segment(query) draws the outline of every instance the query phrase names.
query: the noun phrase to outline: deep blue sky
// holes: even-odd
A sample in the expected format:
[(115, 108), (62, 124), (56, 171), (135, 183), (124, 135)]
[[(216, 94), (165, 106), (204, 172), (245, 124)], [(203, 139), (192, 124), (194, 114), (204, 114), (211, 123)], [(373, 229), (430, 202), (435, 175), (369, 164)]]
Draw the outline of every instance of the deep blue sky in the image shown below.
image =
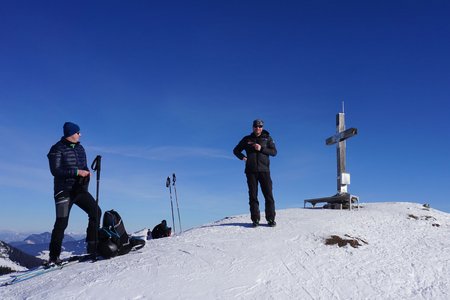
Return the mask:
[[(164, 178), (176, 171), (182, 220), (185, 229), (231, 215), (248, 213), (247, 194), (243, 163), (232, 156), (232, 149), (244, 135), (250, 133), (252, 119), (262, 118), (275, 140), (279, 154), (272, 161), (272, 175), (277, 208), (301, 207), (305, 198), (329, 196), (336, 192), (336, 154), (334, 146), (325, 146), (325, 139), (335, 133), (335, 117), (345, 100), (347, 127), (358, 127), (359, 134), (347, 142), (347, 168), (351, 175), (350, 192), (360, 196), (361, 202), (402, 201), (430, 203), (432, 207), (449, 212), (450, 176), (449, 148), (450, 144), (450, 3), (445, 1), (3, 1), (0, 10), (0, 195), (1, 199), (0, 228), (21, 231), (51, 231), (54, 220), (52, 181), (46, 156), (50, 147), (61, 137), (63, 122), (68, 121), (79, 123), (90, 163), (98, 153), (103, 156), (103, 169), (100, 187), (100, 203), (103, 210), (114, 208), (121, 213), (130, 231), (153, 226), (170, 216), (169, 195)], [(75, 206), (71, 215), (69, 231), (83, 232), (88, 218)], [(95, 196), (95, 179), (89, 188)]]

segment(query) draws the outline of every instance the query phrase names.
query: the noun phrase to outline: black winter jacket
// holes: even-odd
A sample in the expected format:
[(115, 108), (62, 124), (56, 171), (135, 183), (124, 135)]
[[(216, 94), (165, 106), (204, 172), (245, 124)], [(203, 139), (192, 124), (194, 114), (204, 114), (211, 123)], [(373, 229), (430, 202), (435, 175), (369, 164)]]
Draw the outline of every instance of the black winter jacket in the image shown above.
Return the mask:
[[(246, 165), (245, 169), (245, 173), (260, 172), (270, 172), (270, 163), (269, 156), (274, 156), (278, 153), (274, 142), (268, 131), (263, 130), (260, 136), (258, 137), (253, 133), (244, 137), (233, 150), (235, 156), (242, 160), (245, 157), (247, 157)], [(256, 143), (262, 146), (260, 151), (256, 151), (252, 145)], [(246, 156), (241, 153), (244, 149), (246, 152)]]
[(47, 156), (49, 160), (50, 171), (54, 177), (54, 191), (55, 195), (62, 191), (69, 192), (76, 191), (74, 192), (88, 191), (89, 177), (81, 177), (77, 176), (78, 170), (84, 170), (89, 171), (87, 164), (86, 154), (83, 146), (79, 143), (74, 144), (62, 137), (61, 140), (52, 146)]

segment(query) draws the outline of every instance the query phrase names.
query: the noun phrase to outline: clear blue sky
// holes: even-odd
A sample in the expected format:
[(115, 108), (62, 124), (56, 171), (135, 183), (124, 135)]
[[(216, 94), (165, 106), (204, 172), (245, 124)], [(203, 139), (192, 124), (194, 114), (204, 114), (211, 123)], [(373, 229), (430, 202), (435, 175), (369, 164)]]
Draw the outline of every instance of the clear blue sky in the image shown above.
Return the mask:
[[(276, 208), (303, 207), (303, 199), (333, 195), (336, 191), (336, 152), (334, 146), (325, 146), (325, 139), (335, 133), (335, 117), (345, 100), (347, 127), (358, 127), (359, 134), (347, 142), (347, 168), (351, 175), (350, 192), (360, 196), (361, 202), (404, 201), (430, 203), (432, 207), (450, 212), (450, 155), (450, 3), (446, 1), (229, 1), (3, 1), (0, 11), (0, 195), (1, 199), (0, 228), (21, 231), (51, 231), (54, 220), (53, 185), (46, 155), (50, 146), (61, 138), (63, 122), (79, 123), (90, 163), (98, 153), (104, 157), (100, 188), (100, 203), (103, 210), (114, 208), (121, 213), (129, 231), (152, 227), (164, 219), (170, 220), (169, 193), (165, 186), (166, 177), (176, 171), (182, 222), (185, 229), (231, 215), (248, 213), (247, 189), (243, 163), (233, 156), (232, 149), (244, 135), (250, 133), (252, 119), (262, 118), (277, 145), (278, 155), (271, 161)], [(87, 221), (86, 215), (74, 205), (68, 231), (83, 232)], [(89, 189), (95, 196), (95, 179)]]

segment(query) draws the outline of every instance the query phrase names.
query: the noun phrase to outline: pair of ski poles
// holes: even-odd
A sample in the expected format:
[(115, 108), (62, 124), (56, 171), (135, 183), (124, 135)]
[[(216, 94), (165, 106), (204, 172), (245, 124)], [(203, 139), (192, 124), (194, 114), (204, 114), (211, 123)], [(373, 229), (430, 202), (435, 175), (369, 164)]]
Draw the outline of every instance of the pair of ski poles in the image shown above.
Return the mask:
[[(180, 229), (180, 233), (182, 232), (181, 219), (180, 214), (177, 194), (176, 187), (176, 176), (173, 172), (172, 178), (172, 186), (171, 184), (171, 180), (168, 176), (166, 182), (166, 187), (169, 187), (171, 205), (172, 221), (174, 232), (176, 232), (174, 217), (173, 202), (171, 185), (172, 187), (173, 184), (177, 209), (178, 219)], [(91, 169), (97, 173), (96, 200), (96, 205), (95, 220), (96, 228), (99, 228), (98, 212), (99, 192), (100, 177), (101, 165), (101, 156), (97, 155), (92, 164)], [(93, 257), (95, 258), (97, 254), (98, 236), (98, 230), (96, 230), (95, 237), (95, 245), (94, 249), (95, 252)]]
[(96, 260), (97, 255), (98, 239), (98, 233), (99, 223), (100, 221), (98, 217), (98, 213), (99, 205), (98, 207), (99, 197), (99, 190), (100, 180), (101, 162), (101, 158), (103, 158), (99, 155), (98, 154), (92, 163), (91, 168), (95, 173), (96, 171), (97, 178), (96, 176), (97, 181), (96, 190), (96, 197), (95, 218), (95, 224), (96, 228), (95, 233), (95, 243), (94, 247), (93, 260)]
[[(173, 201), (172, 197), (171, 180), (169, 176), (168, 175), (166, 182), (166, 187), (169, 188), (170, 196), (171, 208), (172, 218), (172, 222), (175, 234), (176, 232), (176, 230), (174, 218)], [(177, 193), (176, 188), (176, 177), (175, 173), (173, 173), (172, 178), (172, 183), (174, 190), (178, 216), (180, 230), (180, 234), (182, 231), (181, 222), (179, 209)]]

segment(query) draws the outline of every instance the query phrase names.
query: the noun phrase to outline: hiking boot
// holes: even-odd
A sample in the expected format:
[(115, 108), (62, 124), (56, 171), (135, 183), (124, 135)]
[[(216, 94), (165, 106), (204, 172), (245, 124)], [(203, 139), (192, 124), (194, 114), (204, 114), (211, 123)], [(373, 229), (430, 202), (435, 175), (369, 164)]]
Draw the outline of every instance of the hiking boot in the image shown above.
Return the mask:
[(96, 247), (96, 243), (94, 242), (87, 242), (87, 254), (95, 254), (97, 251)]
[(276, 222), (273, 220), (269, 220), (268, 222), (268, 226), (271, 227), (275, 227), (276, 226)]
[(258, 227), (259, 225), (259, 221), (253, 221), (252, 226), (254, 227)]
[(51, 257), (53, 258), (49, 258), (49, 260), (45, 262), (44, 263), (44, 267), (48, 268), (49, 267), (56, 266), (60, 266), (62, 264), (62, 260), (59, 257), (55, 258)]

